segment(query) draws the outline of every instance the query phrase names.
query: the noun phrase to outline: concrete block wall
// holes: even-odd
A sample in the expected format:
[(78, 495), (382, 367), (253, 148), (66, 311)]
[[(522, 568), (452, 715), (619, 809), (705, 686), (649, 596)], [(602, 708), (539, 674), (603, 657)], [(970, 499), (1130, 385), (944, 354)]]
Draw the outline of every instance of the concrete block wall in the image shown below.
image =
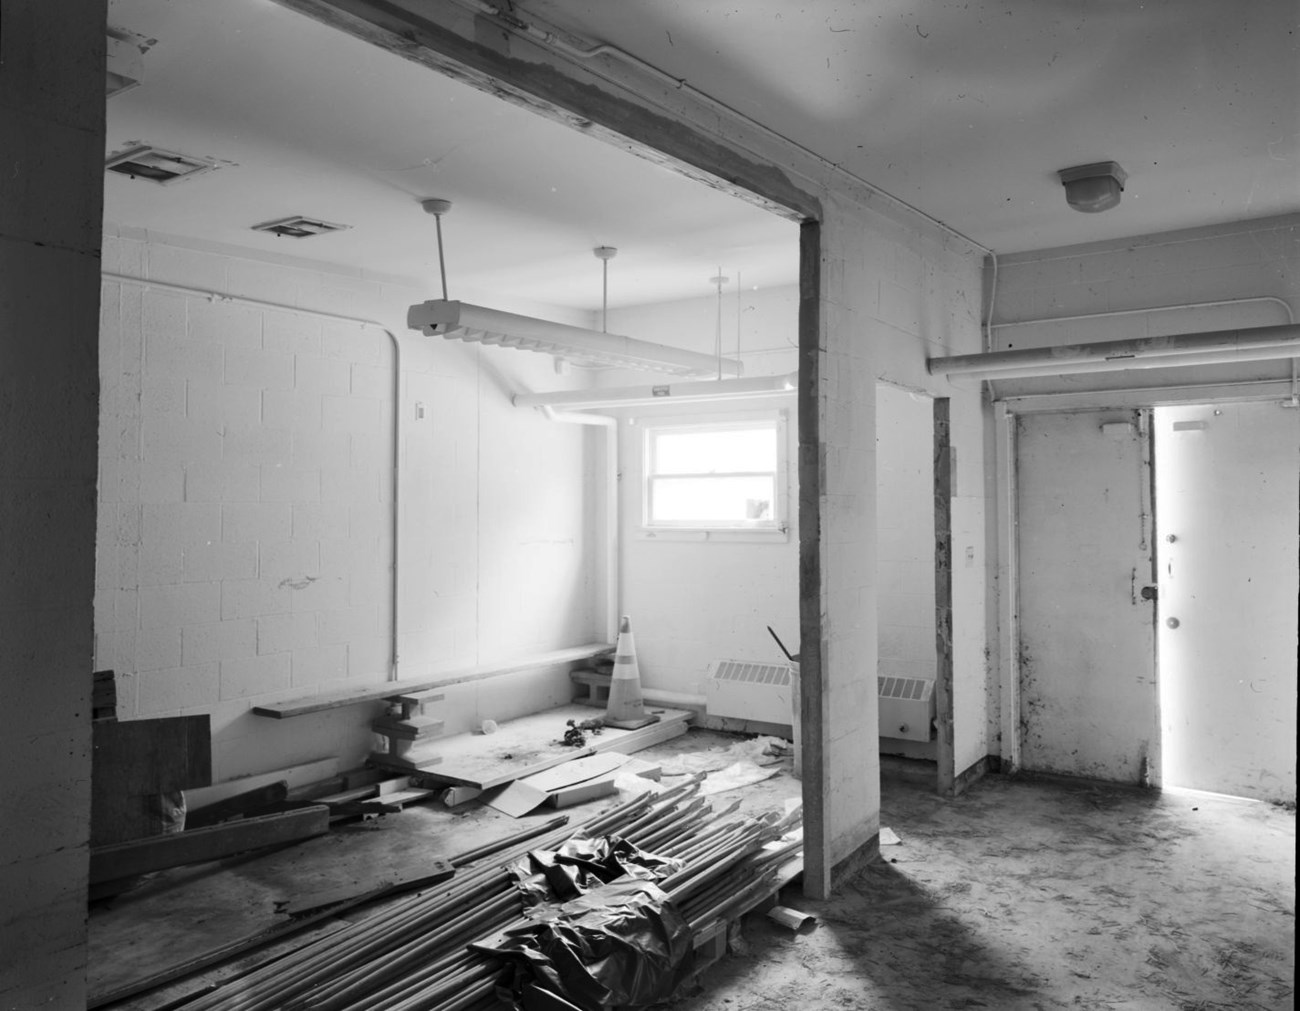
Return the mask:
[(0, 7), (0, 145), (6, 166), (0, 191), (0, 581), (0, 1009), (79, 1008), (85, 1004), (85, 934), (90, 798), (90, 721), (95, 517), (96, 341), (101, 202), (99, 189), (85, 182), (100, 175), (104, 140), (104, 4), (54, 0), (13, 0)]
[[(1300, 213), (1194, 229), (1024, 253), (999, 258), (997, 290), (994, 308), (995, 350), (1095, 340), (1125, 339), (1242, 326), (1272, 325), (1288, 321), (1281, 307), (1262, 302), (1165, 312), (1129, 314), (1149, 307), (1248, 299), (1282, 299), (1300, 317)], [(1102, 312), (1120, 312), (1122, 316), (1031, 326), (1002, 327), (998, 324)]]
[[(214, 721), (214, 774), (220, 779), (335, 754), (359, 762), (371, 745), (365, 706), (299, 719), (292, 727), (251, 715), (253, 704), (324, 688), (385, 681), (394, 666), (392, 569), (395, 536), (399, 545), (398, 675), (411, 678), (595, 639), (588, 561), (591, 522), (585, 435), (511, 406), (507, 391), (554, 373), (551, 359), (418, 338), (394, 324), (403, 352), (401, 403), (395, 400), (397, 350), (382, 328), (311, 316), (311, 310), (379, 321), (403, 319), (406, 305), (425, 297), (419, 290), (294, 262), (259, 260), (237, 250), (190, 245), (113, 227), (106, 239), (106, 270), (283, 304), (275, 309), (111, 280), (104, 282), (101, 318), (102, 411), (95, 665), (118, 673), (120, 715), (125, 718), (208, 712)], [(484, 712), (491, 688), (464, 690), (446, 704), (449, 730), (466, 729), (487, 714), (500, 720), (561, 700), (559, 678), (552, 672), (518, 680), (509, 705)], [(402, 410), (402, 529), (394, 529), (394, 411)]]
[[(786, 423), (787, 503), (792, 522), (797, 508), (797, 424), (793, 393), (778, 399), (646, 407), (619, 411), (622, 557), (620, 597), (623, 611), (632, 617), (643, 686), (694, 696), (703, 695), (710, 667), (720, 660), (781, 663), (786, 662), (765, 628), (772, 625), (792, 652), (798, 648), (798, 538), (793, 523), (787, 537), (744, 541), (642, 537), (643, 421), (727, 418), (754, 411), (784, 411)], [(782, 287), (744, 292), (739, 302), (741, 359), (746, 376), (789, 374), (797, 370), (797, 288)], [(713, 354), (717, 321), (717, 296), (703, 296), (693, 299), (613, 310), (609, 313), (610, 331)], [(735, 356), (737, 301), (733, 293), (723, 299), (723, 355)], [(603, 381), (646, 385), (647, 377), (620, 371)]]
[(877, 387), (877, 507), (879, 623), (878, 675), (932, 679), (936, 676), (934, 537), (933, 401), (928, 397), (882, 384)]
[(953, 569), (953, 761), (957, 775), (997, 749), (994, 727), (999, 704), (996, 668), (989, 655), (991, 640), (988, 611), (992, 591), (987, 563), (993, 556), (985, 524), (990, 501), (991, 456), (986, 459), (985, 438), (991, 420), (977, 384), (956, 384), (927, 373), (926, 358), (979, 352), (982, 348), (982, 256), (970, 245), (937, 229), (908, 227), (881, 214), (871, 214), (863, 226), (868, 235), (857, 272), (845, 276), (845, 289), (860, 291), (868, 321), (862, 339), (872, 342), (874, 379), (898, 390), (950, 399), (950, 437), (957, 466), (951, 506)]

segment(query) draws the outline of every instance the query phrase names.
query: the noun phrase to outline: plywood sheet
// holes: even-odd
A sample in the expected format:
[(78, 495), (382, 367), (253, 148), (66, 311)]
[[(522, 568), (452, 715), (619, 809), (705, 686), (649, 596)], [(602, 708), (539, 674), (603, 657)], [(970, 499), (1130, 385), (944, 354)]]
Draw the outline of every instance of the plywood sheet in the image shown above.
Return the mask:
[(283, 780), (291, 790), (307, 784), (329, 779), (337, 774), (340, 762), (336, 756), (264, 773), (242, 777), (195, 789), (185, 791), (187, 807), (200, 808), (228, 799), (242, 793)]
[(609, 752), (628, 754), (684, 733), (691, 713), (683, 710), (652, 710), (661, 716), (660, 722), (632, 731), (605, 727), (600, 735), (588, 735), (586, 749), (567, 748), (560, 744), (570, 718), (579, 722), (592, 716), (589, 708), (571, 704), (501, 724), (495, 734), (461, 734), (441, 741), (443, 761), (426, 772), (428, 778), (487, 789), (529, 776), (590, 754)]
[(613, 772), (630, 760), (628, 755), (611, 752), (588, 755), (525, 778), (522, 782), (544, 792), (556, 791), (597, 777), (604, 776)]
[(211, 743), (208, 715), (124, 721), (96, 721), (93, 726), (91, 845), (103, 845), (150, 836), (162, 831), (158, 797), (211, 783)]

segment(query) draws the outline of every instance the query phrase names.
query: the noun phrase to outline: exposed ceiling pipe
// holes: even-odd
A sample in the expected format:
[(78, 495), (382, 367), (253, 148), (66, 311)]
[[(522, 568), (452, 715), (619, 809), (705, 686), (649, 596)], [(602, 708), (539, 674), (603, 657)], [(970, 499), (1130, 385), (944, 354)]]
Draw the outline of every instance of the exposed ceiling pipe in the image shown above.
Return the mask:
[(797, 372), (783, 375), (738, 379), (690, 382), (656, 386), (564, 391), (553, 393), (523, 393), (513, 395), (512, 402), (518, 407), (561, 408), (574, 411), (592, 409), (646, 406), (665, 403), (714, 402), (790, 395), (797, 389)]
[(927, 366), (931, 374), (987, 380), (1177, 367), (1287, 358), (1300, 355), (1300, 324), (1273, 326), (1006, 351), (928, 359)]

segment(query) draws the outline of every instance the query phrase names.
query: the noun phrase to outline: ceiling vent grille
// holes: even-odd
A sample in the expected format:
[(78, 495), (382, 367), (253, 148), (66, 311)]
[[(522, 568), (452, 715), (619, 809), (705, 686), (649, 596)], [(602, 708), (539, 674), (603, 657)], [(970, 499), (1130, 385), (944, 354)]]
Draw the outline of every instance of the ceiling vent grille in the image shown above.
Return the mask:
[(147, 145), (136, 145), (125, 152), (111, 156), (106, 163), (106, 170), (135, 178), (147, 179), (162, 184), (167, 184), (197, 176), (232, 163), (222, 163), (215, 159), (191, 156)]
[(275, 235), (300, 239), (348, 229), (348, 225), (327, 222), (298, 215), (253, 226), (253, 230), (264, 231)]

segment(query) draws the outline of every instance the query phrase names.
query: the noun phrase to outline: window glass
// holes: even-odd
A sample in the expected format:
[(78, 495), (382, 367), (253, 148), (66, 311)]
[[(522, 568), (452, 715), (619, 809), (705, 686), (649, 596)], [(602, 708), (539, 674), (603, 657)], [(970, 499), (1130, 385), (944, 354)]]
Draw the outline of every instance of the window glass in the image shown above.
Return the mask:
[(696, 529), (745, 529), (784, 528), (782, 495), (784, 487), (783, 427), (778, 416), (774, 415), (748, 421), (661, 425), (648, 425), (645, 437), (644, 522), (647, 527), (670, 527)]

